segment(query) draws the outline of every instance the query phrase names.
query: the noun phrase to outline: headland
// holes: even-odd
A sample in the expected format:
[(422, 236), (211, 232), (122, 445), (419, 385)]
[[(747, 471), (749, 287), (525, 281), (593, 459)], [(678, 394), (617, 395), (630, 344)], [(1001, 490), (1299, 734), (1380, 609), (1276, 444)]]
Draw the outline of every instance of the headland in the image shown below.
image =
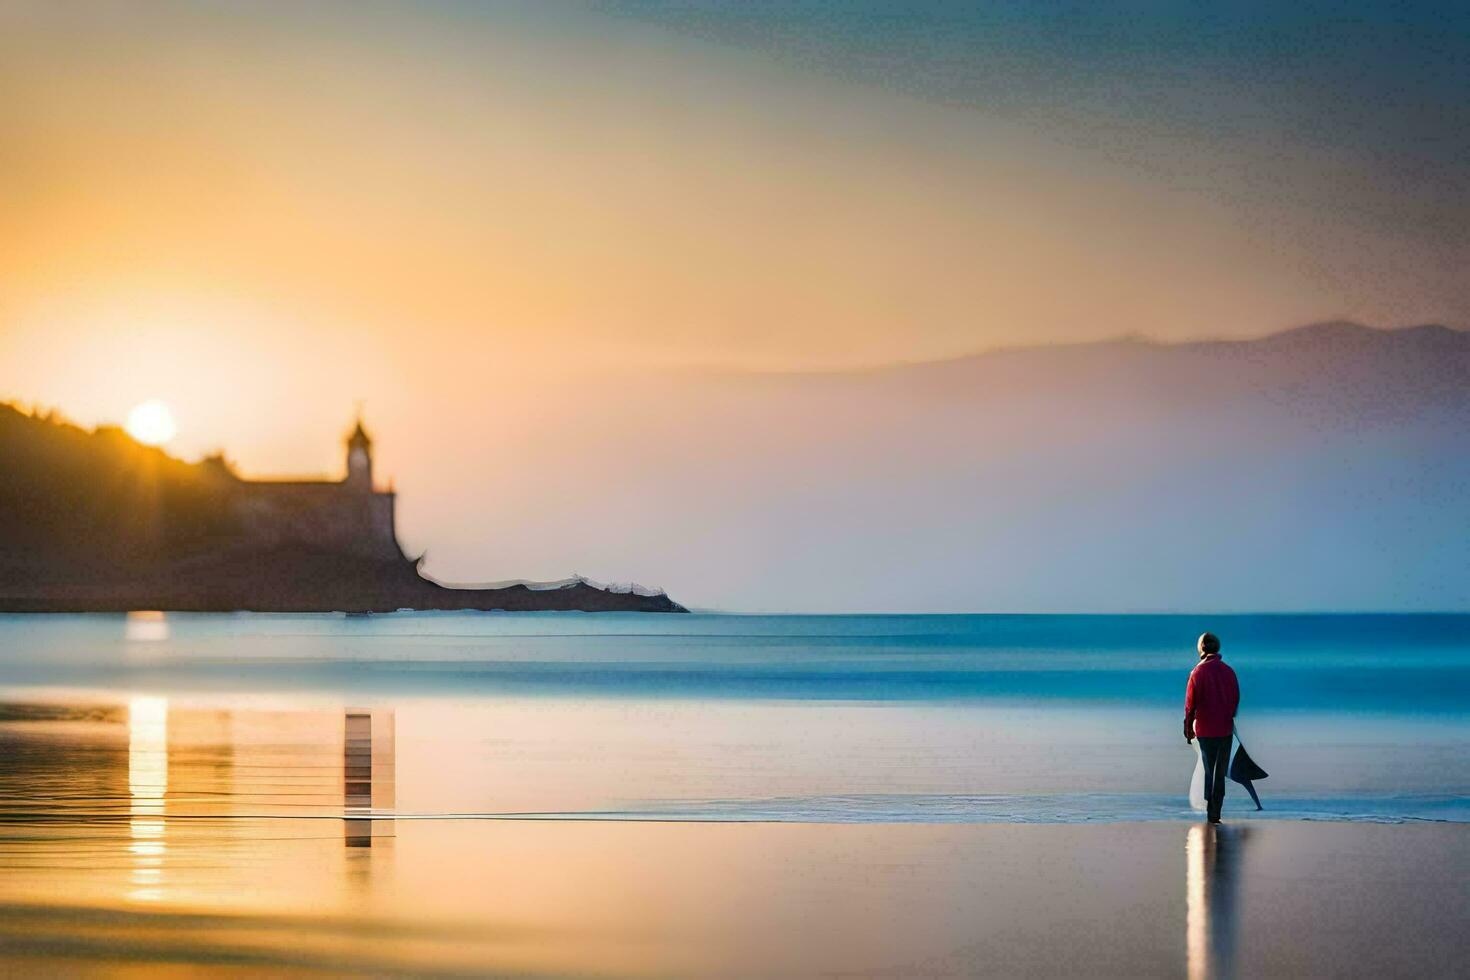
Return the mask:
[(341, 480), (250, 480), (240, 477), (220, 454), (190, 465), (132, 440), (120, 430), (104, 426), (90, 433), (53, 417), (40, 417), (0, 404), (0, 588), (0, 612), (176, 611), (385, 612), (400, 610), (549, 610), (685, 612), (661, 590), (599, 586), (579, 577), (560, 582), (457, 588), (422, 575), (420, 558), (405, 556), (396, 533), (396, 493), (378, 486), (373, 475), (372, 441), (360, 420), (346, 439), (346, 474)]

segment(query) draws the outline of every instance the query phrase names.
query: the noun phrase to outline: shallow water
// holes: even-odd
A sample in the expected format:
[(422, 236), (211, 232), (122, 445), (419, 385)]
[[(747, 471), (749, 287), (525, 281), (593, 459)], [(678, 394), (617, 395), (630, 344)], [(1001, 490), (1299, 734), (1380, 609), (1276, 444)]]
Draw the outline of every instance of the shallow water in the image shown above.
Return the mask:
[(359, 723), (374, 754), (378, 816), (873, 822), (1067, 822), (1190, 818), (1186, 795), (1195, 756), (1179, 734), (1180, 702), (1194, 635), (1206, 624), (1220, 633), (1243, 686), (1240, 733), (1272, 777), (1258, 785), (1267, 809), (1256, 815), (1237, 786), (1226, 810), (1241, 819), (1470, 820), (1470, 616), (1071, 617), (1039, 616), (752, 617), (722, 616), (407, 614), (365, 617), (242, 615), (0, 617), (0, 739), (9, 760), (0, 770), (0, 813), (125, 814), (135, 801), (140, 739), (169, 779), (162, 801), (171, 817), (345, 812), (348, 728)]

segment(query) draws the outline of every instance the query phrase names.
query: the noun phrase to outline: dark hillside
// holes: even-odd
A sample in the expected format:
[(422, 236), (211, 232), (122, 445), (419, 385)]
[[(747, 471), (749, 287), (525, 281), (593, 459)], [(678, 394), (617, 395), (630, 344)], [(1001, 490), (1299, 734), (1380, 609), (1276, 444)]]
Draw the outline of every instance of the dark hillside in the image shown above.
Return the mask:
[(89, 432), (53, 416), (30, 416), (6, 404), (0, 407), (0, 561), (28, 564), (40, 570), (49, 567), (115, 569), (177, 559), (196, 554), (229, 538), (237, 530), (227, 502), (233, 485), (238, 481), (221, 459), (188, 465), (157, 449), (141, 445), (115, 426)]

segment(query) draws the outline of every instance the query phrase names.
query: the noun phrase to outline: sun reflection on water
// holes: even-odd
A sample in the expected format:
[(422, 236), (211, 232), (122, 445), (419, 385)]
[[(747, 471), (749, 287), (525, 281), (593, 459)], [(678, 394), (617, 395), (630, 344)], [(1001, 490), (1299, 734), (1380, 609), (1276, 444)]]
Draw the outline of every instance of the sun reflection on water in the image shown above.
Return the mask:
[(127, 641), (133, 643), (154, 643), (166, 641), (170, 636), (170, 626), (165, 613), (158, 611), (134, 611), (128, 613), (125, 620), (124, 635)]
[(135, 887), (127, 894), (131, 900), (156, 903), (161, 897), (162, 864), (166, 848), (164, 814), (168, 775), (167, 723), (168, 703), (165, 697), (138, 696), (129, 703), (129, 749), (130, 837), (129, 851), (132, 856), (131, 884)]

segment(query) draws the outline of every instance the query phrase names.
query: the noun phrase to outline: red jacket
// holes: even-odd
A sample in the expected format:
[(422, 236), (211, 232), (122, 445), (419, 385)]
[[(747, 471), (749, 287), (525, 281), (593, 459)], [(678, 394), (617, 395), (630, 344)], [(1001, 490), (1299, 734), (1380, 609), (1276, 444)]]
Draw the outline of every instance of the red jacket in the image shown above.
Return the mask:
[(1185, 698), (1185, 719), (1187, 725), (1192, 723), (1195, 736), (1208, 738), (1230, 736), (1233, 730), (1233, 720), (1239, 704), (1239, 689), (1235, 672), (1215, 654), (1202, 660), (1190, 673)]

